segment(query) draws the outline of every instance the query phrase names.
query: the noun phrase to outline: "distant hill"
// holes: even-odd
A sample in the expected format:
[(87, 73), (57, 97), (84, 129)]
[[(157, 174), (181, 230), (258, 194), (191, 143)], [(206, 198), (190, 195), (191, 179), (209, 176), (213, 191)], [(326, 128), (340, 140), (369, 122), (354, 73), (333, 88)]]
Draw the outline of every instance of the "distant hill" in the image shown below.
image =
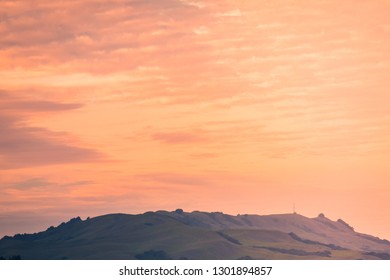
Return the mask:
[(209, 213), (196, 211), (189, 213), (179, 209), (172, 212), (165, 211), (149, 212), (137, 215), (123, 214), (111, 214), (84, 220), (74, 218), (56, 227), (51, 227), (42, 232), (31, 234), (18, 234), (12, 237), (6, 236), (0, 240), (0, 258), (5, 259), (165, 259), (390, 259), (390, 242), (365, 234), (358, 233), (343, 220), (332, 221), (321, 214), (315, 218), (308, 218), (297, 214), (261, 215), (240, 215), (234, 216), (216, 212)]

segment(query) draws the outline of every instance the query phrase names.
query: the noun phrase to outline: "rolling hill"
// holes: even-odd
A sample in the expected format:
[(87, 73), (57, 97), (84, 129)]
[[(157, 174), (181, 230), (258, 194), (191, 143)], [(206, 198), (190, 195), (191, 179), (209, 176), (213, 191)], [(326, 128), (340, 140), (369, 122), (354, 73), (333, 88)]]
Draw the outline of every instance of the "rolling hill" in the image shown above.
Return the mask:
[(123, 214), (111, 214), (82, 220), (78, 217), (56, 227), (51, 227), (44, 231), (32, 234), (18, 234), (12, 237), (6, 236), (0, 240), (0, 257), (4, 259), (164, 259), (390, 259), (390, 242), (370, 235), (358, 233), (343, 220), (333, 221), (321, 214), (315, 218), (308, 218), (298, 214), (258, 215), (240, 215), (234, 216), (216, 212), (211, 213), (195, 211), (190, 213), (178, 209), (172, 212), (165, 211), (149, 212), (137, 215)]

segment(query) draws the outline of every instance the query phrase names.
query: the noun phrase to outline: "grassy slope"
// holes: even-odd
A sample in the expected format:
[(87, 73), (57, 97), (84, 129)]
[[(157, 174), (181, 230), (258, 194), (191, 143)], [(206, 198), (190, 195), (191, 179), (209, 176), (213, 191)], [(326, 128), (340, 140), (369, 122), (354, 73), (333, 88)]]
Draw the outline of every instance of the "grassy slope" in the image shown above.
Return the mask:
[[(175, 259), (185, 258), (190, 259), (236, 259), (246, 257), (257, 259), (350, 259), (369, 258), (360, 252), (348, 250), (333, 250), (324, 245), (308, 244), (293, 239), (289, 234), (278, 231), (253, 229), (214, 229), (190, 226), (185, 224), (170, 216), (160, 213), (146, 213), (141, 215), (133, 215), (115, 214), (98, 217), (84, 221), (78, 220), (64, 224), (60, 226), (38, 234), (4, 240), (0, 241), (0, 256), (9, 256), (20, 255), (24, 259), (134, 259), (136, 255), (152, 250), (157, 251), (164, 251), (168, 257)], [(331, 252), (328, 256), (315, 255), (325, 251)], [(303, 255), (302, 251), (308, 255)]]
[(332, 244), (358, 251), (380, 251), (390, 253), (390, 242), (371, 236), (355, 232), (349, 225), (342, 221), (332, 221), (322, 215), (316, 218), (308, 218), (298, 214), (280, 214), (260, 216), (261, 215), (242, 215), (232, 216), (217, 212), (210, 213), (202, 212), (180, 213), (161, 211), (159, 213), (171, 216), (185, 223), (195, 226), (217, 229), (257, 229), (278, 231), (288, 233), (293, 232), (302, 238), (316, 241), (327, 244)]

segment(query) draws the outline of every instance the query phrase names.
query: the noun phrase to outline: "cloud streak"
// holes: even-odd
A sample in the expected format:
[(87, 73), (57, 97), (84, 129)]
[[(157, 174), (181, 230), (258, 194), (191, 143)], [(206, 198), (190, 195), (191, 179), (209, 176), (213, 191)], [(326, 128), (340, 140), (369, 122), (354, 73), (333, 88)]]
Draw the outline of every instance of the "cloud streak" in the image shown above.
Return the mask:
[(192, 144), (206, 141), (205, 137), (202, 135), (198, 133), (182, 132), (163, 132), (159, 133), (155, 133), (151, 136), (153, 140), (164, 143), (169, 144)]
[(209, 180), (206, 179), (200, 176), (195, 176), (176, 173), (152, 173), (148, 174), (144, 174), (138, 175), (136, 177), (142, 180), (147, 181), (161, 183), (168, 185), (172, 185), (193, 186), (203, 186), (208, 185), (210, 184)]
[(78, 147), (69, 143), (64, 139), (60, 139), (56, 134), (42, 128), (26, 127), (21, 126), (13, 121), (3, 120), (0, 124), (0, 132), (2, 136), (0, 142), (0, 153), (1, 157), (0, 164), (0, 169), (9, 169), (36, 166), (67, 163), (80, 162), (87, 162), (99, 158), (99, 153), (91, 149)]
[(66, 163), (91, 161), (96, 160), (101, 157), (100, 153), (92, 149), (79, 147), (67, 138), (66, 134), (53, 132), (47, 129), (37, 127), (33, 127), (25, 124), (25, 113), (30, 112), (34, 113), (66, 111), (80, 108), (82, 104), (71, 104), (59, 103), (48, 101), (29, 101), (31, 100), (16, 101), (11, 98), (6, 98), (11, 95), (4, 95), (5, 97), (0, 102), (0, 108), (3, 108), (0, 113), (0, 150), (0, 169), (9, 169)]
[(94, 183), (95, 182), (86, 180), (70, 182), (60, 184), (49, 181), (45, 178), (35, 177), (36, 178), (32, 178), (25, 180), (11, 183), (7, 184), (6, 185), (3, 189), (11, 189), (28, 190), (32, 189), (43, 190), (47, 190), (51, 188), (52, 188), (54, 192), (56, 189), (61, 189), (65, 188), (82, 186), (94, 184)]
[(60, 103), (48, 101), (13, 101), (9, 102), (0, 102), (0, 109), (4, 112), (11, 111), (19, 111), (23, 113), (28, 112), (42, 112), (61, 111), (77, 109), (82, 107), (82, 104), (72, 104)]

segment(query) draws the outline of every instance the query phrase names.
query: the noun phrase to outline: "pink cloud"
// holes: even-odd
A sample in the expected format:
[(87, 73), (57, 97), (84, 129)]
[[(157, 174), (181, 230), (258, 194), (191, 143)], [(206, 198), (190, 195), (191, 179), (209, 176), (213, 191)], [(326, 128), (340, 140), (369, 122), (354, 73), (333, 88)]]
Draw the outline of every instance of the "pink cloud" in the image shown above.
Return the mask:
[(82, 106), (81, 104), (73, 104), (59, 103), (48, 101), (15, 100), (8, 95), (3, 94), (3, 98), (0, 102), (0, 108), (4, 107), (0, 113), (0, 169), (10, 169), (35, 166), (80, 162), (95, 160), (102, 157), (100, 153), (92, 149), (81, 147), (69, 140), (65, 133), (56, 133), (44, 128), (28, 126), (25, 122), (25, 112), (54, 112), (71, 110), (76, 109)]

